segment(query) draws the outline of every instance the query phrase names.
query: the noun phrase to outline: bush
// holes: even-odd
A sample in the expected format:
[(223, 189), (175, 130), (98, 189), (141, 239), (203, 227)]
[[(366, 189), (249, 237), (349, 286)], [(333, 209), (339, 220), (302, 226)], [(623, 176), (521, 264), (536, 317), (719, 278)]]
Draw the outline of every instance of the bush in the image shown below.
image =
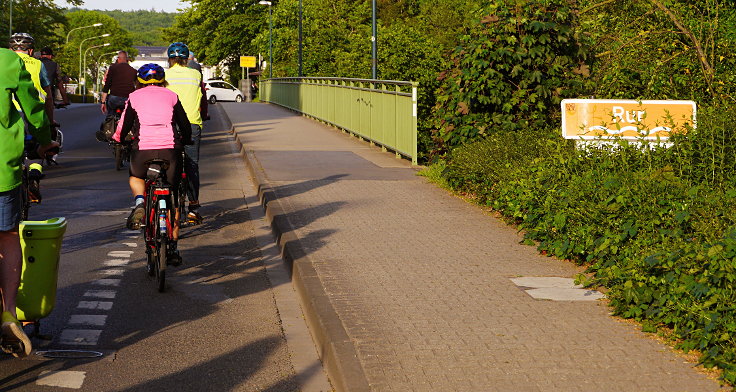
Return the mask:
[(702, 354), (701, 361), (708, 367), (717, 366), (724, 370), (724, 378), (731, 383), (736, 381), (736, 222), (736, 171), (734, 133), (725, 124), (733, 124), (736, 114), (718, 106), (699, 113), (699, 129), (684, 137), (675, 138), (672, 148), (645, 148), (622, 141), (615, 150), (591, 149), (578, 152), (556, 132), (545, 130), (495, 133), (482, 141), (455, 149), (448, 157), (444, 177), (455, 190), (472, 194), (479, 203), (490, 206), (512, 219), (525, 231), (527, 239), (536, 242), (540, 251), (587, 266), (595, 276), (591, 283), (609, 287), (608, 296), (615, 313), (644, 322), (647, 328), (662, 326), (670, 330), (683, 350), (698, 349)]

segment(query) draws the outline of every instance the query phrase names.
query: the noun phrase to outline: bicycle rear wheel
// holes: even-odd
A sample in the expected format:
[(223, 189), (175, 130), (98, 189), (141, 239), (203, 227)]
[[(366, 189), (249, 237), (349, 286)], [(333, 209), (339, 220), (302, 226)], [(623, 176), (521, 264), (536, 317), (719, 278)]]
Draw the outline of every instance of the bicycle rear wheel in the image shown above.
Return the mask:
[(123, 148), (122, 144), (117, 143), (114, 145), (115, 165), (117, 171), (121, 170), (123, 166)]
[(168, 238), (164, 235), (156, 244), (156, 248), (155, 257), (156, 261), (155, 265), (156, 269), (156, 279), (159, 292), (165, 292), (166, 258), (166, 252), (168, 245)]

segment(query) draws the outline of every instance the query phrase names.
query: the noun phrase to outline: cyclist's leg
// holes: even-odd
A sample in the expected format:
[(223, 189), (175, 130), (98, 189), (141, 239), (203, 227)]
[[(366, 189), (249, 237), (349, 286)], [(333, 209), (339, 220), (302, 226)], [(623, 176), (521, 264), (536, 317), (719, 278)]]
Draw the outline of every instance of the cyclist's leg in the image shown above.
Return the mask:
[(189, 214), (188, 219), (196, 223), (201, 222), (202, 218), (198, 211), (200, 206), (199, 199), (200, 180), (199, 175), (199, 159), (200, 151), (201, 129), (199, 125), (192, 124), (192, 139), (194, 144), (185, 146), (186, 157), (185, 162), (185, 167), (188, 183), (187, 195), (189, 200)]
[(145, 166), (145, 161), (149, 159), (150, 151), (141, 151), (137, 150), (132, 152), (131, 159), (131, 163), (129, 169), (129, 184), (134, 200), (134, 205), (127, 220), (127, 228), (134, 230), (139, 229), (144, 213), (145, 213), (143, 204), (144, 200), (143, 196), (145, 192), (145, 181), (147, 168)]
[(0, 260), (0, 291), (2, 295), (2, 302), (3, 312), (1, 317), (3, 338), (6, 343), (15, 343), (19, 342), (23, 344), (23, 351), (13, 353), (17, 356), (27, 356), (31, 351), (31, 343), (17, 319), (16, 310), (16, 303), (17, 293), (21, 278), (22, 262), (22, 253), (18, 228), (21, 212), (21, 187), (19, 186), (10, 191), (0, 193)]

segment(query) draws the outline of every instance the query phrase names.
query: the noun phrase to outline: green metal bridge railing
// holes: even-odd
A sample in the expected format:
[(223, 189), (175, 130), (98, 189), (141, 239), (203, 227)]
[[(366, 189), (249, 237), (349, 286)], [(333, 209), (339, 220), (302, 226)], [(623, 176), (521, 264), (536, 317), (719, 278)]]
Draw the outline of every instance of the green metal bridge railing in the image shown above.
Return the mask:
[(404, 156), (411, 159), (413, 164), (417, 164), (417, 93), (418, 83), (414, 82), (318, 77), (294, 77), (292, 78), (276, 78), (263, 80), (260, 87), (261, 101), (277, 104), (334, 126), (395, 152), (397, 157)]

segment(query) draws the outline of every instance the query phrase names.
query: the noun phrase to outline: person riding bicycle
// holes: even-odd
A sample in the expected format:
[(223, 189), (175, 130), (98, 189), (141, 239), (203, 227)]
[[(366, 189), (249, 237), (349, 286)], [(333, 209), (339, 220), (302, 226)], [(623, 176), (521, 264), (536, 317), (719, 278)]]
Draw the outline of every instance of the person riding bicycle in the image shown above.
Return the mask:
[[(138, 230), (145, 213), (144, 206), (145, 179), (148, 169), (144, 162), (153, 159), (164, 159), (170, 163), (165, 176), (176, 194), (177, 179), (180, 175), (179, 158), (184, 145), (192, 144), (191, 135), (191, 126), (186, 113), (176, 93), (164, 87), (166, 80), (165, 70), (160, 66), (152, 63), (141, 66), (137, 72), (137, 80), (140, 87), (129, 95), (128, 100), (113, 138), (117, 142), (124, 140), (129, 132), (133, 132), (133, 137), (129, 173), (129, 183), (134, 199), (134, 206), (127, 220), (127, 227), (132, 230)], [(167, 255), (167, 262), (173, 265), (180, 265), (181, 257), (176, 249), (179, 227), (179, 216), (173, 219), (173, 236), (172, 253)]]
[(62, 79), (61, 71), (59, 65), (53, 59), (54, 56), (53, 51), (50, 47), (43, 47), (40, 52), (40, 60), (43, 64), (47, 72), (47, 75), (51, 83), (51, 99), (54, 104), (57, 96), (57, 91), (61, 99), (60, 107), (68, 106), (70, 102), (65, 88)]
[[(16, 356), (28, 356), (32, 350), (31, 343), (17, 319), (16, 300), (21, 278), (22, 264), (22, 253), (19, 232), (22, 205), (22, 179), (25, 131), (23, 115), (29, 124), (28, 130), (41, 145), (37, 152), (42, 156), (46, 150), (59, 145), (51, 141), (50, 124), (34, 81), (23, 60), (10, 50), (0, 48), (0, 92), (0, 169), (0, 290), (2, 294), (2, 312), (0, 316), (3, 341), (7, 343), (22, 343), (24, 351), (12, 353)], [(22, 111), (13, 110), (13, 100)]]
[(187, 191), (189, 201), (187, 221), (196, 224), (201, 223), (203, 218), (199, 212), (200, 205), (199, 198), (200, 181), (199, 172), (199, 158), (201, 134), (203, 121), (201, 116), (202, 82), (202, 75), (197, 70), (187, 67), (190, 53), (188, 46), (181, 42), (175, 42), (168, 47), (167, 51), (169, 67), (168, 73), (168, 88), (176, 93), (181, 101), (191, 124), (191, 132), (193, 144), (185, 146), (186, 157), (184, 166), (189, 185)]
[(136, 70), (128, 64), (128, 56), (126, 51), (119, 51), (117, 57), (117, 62), (111, 65), (107, 72), (101, 96), (101, 111), (109, 116), (114, 114), (116, 108), (123, 108), (129, 96), (136, 88)]
[[(25, 33), (15, 33), (11, 35), (9, 42), (9, 48), (17, 54), (23, 61), (27, 70), (30, 74), (39, 99), (43, 103), (47, 117), (52, 125), (52, 139), (55, 139), (55, 127), (59, 125), (54, 122), (54, 105), (51, 96), (51, 83), (48, 77), (44, 64), (39, 60), (32, 57), (36, 40), (29, 34)], [(28, 175), (29, 181), (29, 197), (31, 202), (40, 203), (41, 199), (40, 186), (40, 181), (44, 176), (41, 164), (42, 156), (33, 156)], [(33, 146), (32, 150), (36, 150), (31, 135), (26, 135), (26, 140), (30, 146)], [(17, 101), (13, 101), (17, 110), (21, 110), (20, 106)], [(36, 151), (31, 151), (29, 155), (34, 155)]]

